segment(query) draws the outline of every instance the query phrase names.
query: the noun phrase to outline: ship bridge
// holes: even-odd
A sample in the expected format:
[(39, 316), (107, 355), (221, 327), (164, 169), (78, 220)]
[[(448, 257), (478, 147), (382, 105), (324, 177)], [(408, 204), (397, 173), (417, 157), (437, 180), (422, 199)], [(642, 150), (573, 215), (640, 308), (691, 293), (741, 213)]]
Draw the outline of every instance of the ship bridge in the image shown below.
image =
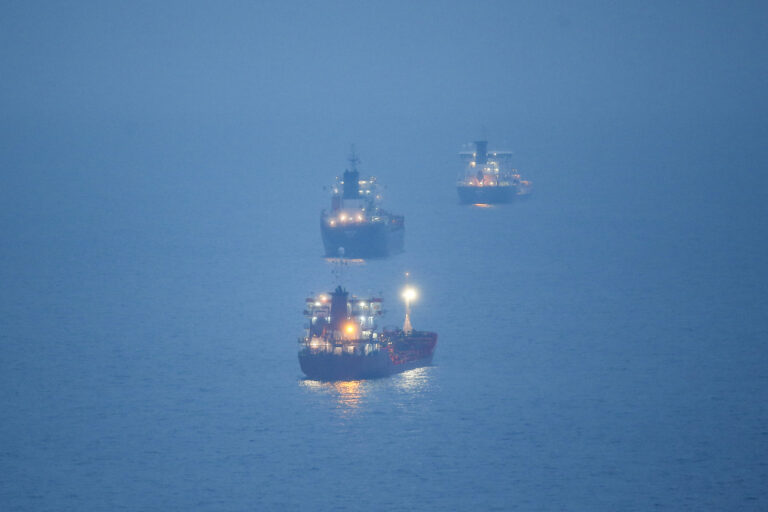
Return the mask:
[(376, 338), (376, 319), (383, 314), (382, 299), (375, 297), (359, 297), (349, 294), (339, 287), (333, 294), (320, 294), (306, 299), (304, 314), (308, 321), (306, 328), (306, 335), (310, 338), (317, 337), (335, 341), (349, 341)]
[(466, 150), (458, 153), (464, 163), (464, 167), (458, 179), (459, 185), (480, 187), (489, 186), (508, 186), (515, 185), (521, 179), (517, 170), (513, 168), (512, 163), (513, 151), (487, 150), (487, 141), (476, 141), (474, 150)]

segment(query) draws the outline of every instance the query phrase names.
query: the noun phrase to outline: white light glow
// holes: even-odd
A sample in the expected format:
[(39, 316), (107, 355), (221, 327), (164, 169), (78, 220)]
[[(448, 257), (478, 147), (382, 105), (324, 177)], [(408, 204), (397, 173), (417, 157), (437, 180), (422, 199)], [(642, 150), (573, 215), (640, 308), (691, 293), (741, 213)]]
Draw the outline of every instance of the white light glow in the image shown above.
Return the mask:
[(417, 297), (417, 291), (416, 289), (411, 287), (406, 287), (402, 293), (403, 298), (407, 301), (412, 301), (416, 299)]

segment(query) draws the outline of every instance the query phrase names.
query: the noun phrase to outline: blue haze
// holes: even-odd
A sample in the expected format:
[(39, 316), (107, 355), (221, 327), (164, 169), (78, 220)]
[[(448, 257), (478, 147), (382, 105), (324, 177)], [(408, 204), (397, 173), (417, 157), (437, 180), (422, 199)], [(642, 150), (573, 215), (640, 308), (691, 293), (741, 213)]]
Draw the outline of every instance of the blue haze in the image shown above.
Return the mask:
[[(0, 23), (0, 510), (765, 510), (768, 506), (768, 225), (766, 217), (768, 109), (768, 15), (762, 2), (480, 2), (370, 3), (4, 2)], [(434, 366), (376, 382), (323, 385), (302, 380), (296, 354), (304, 297), (333, 286), (330, 265), (321, 258), (318, 215), (329, 199), (322, 188), (343, 170), (350, 143), (356, 143), (365, 170), (386, 184), (386, 206), (406, 215), (406, 253), (348, 268), (344, 281), (358, 293), (384, 293), (390, 325), (403, 318), (397, 295), (405, 269), (421, 289), (413, 324), (440, 333)], [(454, 187), (461, 145), (485, 134), (493, 147), (515, 150), (515, 164), (536, 186), (528, 201), (487, 209), (458, 206)]]

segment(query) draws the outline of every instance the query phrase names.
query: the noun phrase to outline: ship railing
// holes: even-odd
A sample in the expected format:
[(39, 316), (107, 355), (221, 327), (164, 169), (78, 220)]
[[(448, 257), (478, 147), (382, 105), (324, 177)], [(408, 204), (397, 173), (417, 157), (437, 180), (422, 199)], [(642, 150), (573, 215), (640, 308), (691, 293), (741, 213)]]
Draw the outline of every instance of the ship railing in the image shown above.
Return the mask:
[(320, 353), (322, 352), (344, 354), (368, 354), (379, 350), (387, 343), (382, 340), (369, 338), (352, 340), (322, 340), (303, 337), (299, 337), (298, 341), (302, 351), (307, 351), (313, 353)]

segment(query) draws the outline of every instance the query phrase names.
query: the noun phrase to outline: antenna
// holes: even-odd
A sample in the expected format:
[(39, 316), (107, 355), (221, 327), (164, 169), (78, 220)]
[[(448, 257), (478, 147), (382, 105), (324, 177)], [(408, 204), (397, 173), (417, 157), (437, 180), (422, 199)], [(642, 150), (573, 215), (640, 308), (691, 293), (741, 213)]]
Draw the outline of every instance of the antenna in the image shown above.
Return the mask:
[(351, 169), (349, 169), (353, 172), (357, 170), (357, 165), (361, 162), (358, 157), (357, 157), (355, 148), (355, 144), (351, 144), (351, 152), (348, 160), (350, 164)]
[(410, 307), (411, 301), (415, 299), (417, 295), (416, 290), (408, 284), (409, 271), (405, 273), (406, 283), (402, 296), (405, 301), (406, 306), (405, 317), (403, 328), (403, 331), (406, 336), (410, 335), (413, 331), (410, 319), (410, 314), (411, 312)]
[(345, 251), (343, 247), (339, 247), (338, 252), (338, 257), (332, 259), (333, 266), (332, 270), (332, 274), (335, 282), (339, 285), (343, 285), (344, 271), (348, 264), (348, 263), (344, 256)]

